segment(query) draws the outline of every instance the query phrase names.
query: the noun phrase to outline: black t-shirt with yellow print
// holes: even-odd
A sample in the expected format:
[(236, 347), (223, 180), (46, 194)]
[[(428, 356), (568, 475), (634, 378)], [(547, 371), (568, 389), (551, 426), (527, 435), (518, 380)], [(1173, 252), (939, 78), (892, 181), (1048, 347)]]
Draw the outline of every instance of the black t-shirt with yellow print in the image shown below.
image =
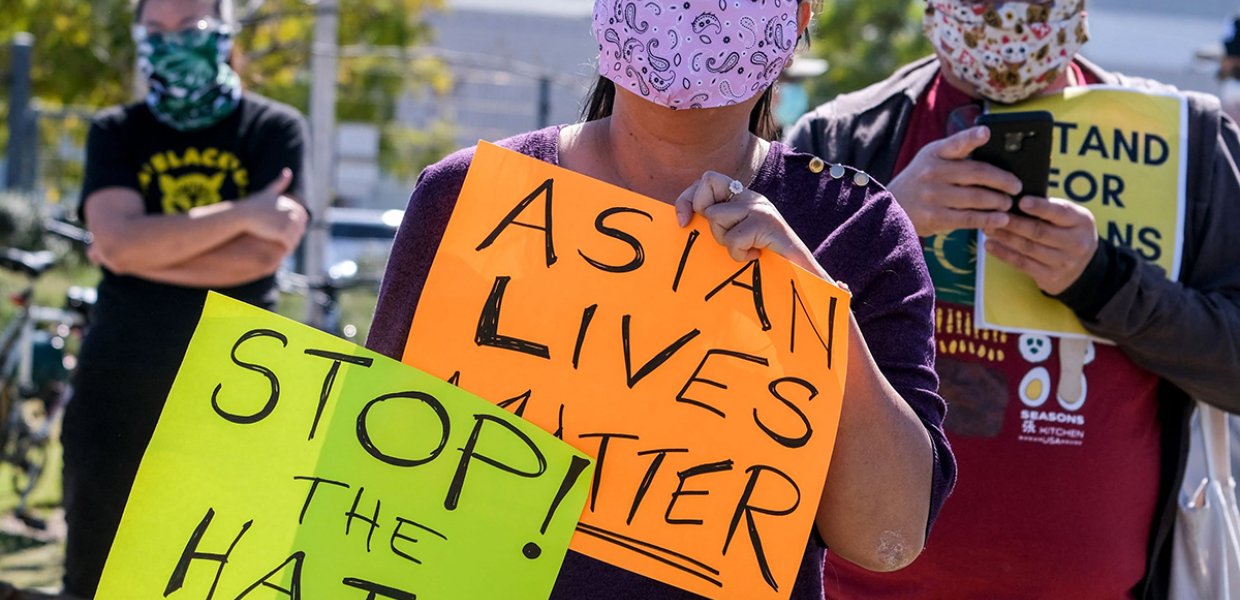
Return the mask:
[[(80, 215), (92, 193), (115, 186), (135, 190), (142, 196), (147, 214), (180, 214), (196, 207), (247, 197), (274, 181), (284, 167), (292, 169), (295, 177), (287, 194), (304, 198), (307, 135), (304, 119), (292, 108), (247, 92), (235, 112), (216, 125), (199, 131), (179, 132), (159, 122), (143, 102), (107, 110), (95, 119), (88, 138), (86, 168)], [(205, 302), (206, 290), (170, 285), (104, 270), (93, 327), (83, 349), (83, 362), (133, 363), (135, 358), (167, 359), (178, 364)], [(274, 279), (268, 277), (230, 289), (214, 290), (266, 308), (274, 302)]]

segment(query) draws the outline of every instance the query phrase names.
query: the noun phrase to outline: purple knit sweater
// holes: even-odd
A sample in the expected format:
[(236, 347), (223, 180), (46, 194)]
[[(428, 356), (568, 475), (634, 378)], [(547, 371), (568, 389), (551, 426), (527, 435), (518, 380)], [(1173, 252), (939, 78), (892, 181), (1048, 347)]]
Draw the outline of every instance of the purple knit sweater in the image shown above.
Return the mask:
[[(942, 429), (946, 406), (936, 392), (938, 383), (934, 368), (933, 318), (934, 294), (919, 240), (907, 216), (884, 188), (851, 170), (839, 179), (810, 170), (811, 157), (774, 142), (751, 187), (771, 200), (829, 273), (852, 288), (854, 314), (879, 368), (922, 421), (933, 443), (934, 457), (930, 520), (934, 519), (955, 481), (955, 463)], [(458, 152), (427, 168), (418, 180), (391, 253), (367, 347), (398, 360), (402, 357), (416, 307), (472, 158), (473, 148)], [(697, 596), (570, 551), (554, 590), (553, 599), (679, 599)], [(823, 599), (822, 582), (823, 546), (816, 536), (808, 536), (806, 552), (791, 597), (797, 600)], [(558, 164), (558, 126), (503, 140), (499, 145), (553, 164)]]

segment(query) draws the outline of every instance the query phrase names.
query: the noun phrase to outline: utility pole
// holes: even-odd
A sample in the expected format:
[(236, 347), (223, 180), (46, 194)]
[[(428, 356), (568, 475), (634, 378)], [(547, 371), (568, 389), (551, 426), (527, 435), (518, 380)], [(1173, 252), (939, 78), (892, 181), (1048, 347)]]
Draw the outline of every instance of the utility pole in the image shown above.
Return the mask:
[(537, 113), (538, 115), (538, 128), (541, 129), (550, 126), (552, 81), (550, 75), (543, 75), (538, 79), (539, 87), (539, 97)]
[(12, 79), (10, 84), (9, 112), (8, 117), (9, 137), (5, 188), (32, 192), (35, 186), (37, 163), (37, 120), (32, 105), (33, 96), (31, 74), (33, 56), (34, 36), (28, 33), (16, 33), (11, 44), (11, 65)]
[(308, 231), (304, 245), (305, 271), (311, 286), (306, 318), (307, 322), (315, 326), (322, 326), (323, 310), (313, 298), (318, 292), (312, 287), (323, 282), (326, 276), (325, 258), (330, 233), (327, 212), (334, 194), (336, 107), (336, 91), (338, 67), (339, 0), (316, 0), (315, 7), (315, 22), (311, 64), (312, 82), (310, 105), (311, 137), (311, 179), (307, 188), (308, 203), (313, 216), (313, 221)]

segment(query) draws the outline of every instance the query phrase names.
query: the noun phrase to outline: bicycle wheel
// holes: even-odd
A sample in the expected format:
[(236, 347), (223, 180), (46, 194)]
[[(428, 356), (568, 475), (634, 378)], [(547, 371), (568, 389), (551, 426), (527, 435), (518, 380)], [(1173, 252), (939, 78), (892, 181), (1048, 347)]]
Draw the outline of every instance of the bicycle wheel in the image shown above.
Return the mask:
[(21, 506), (25, 506), (28, 497), (40, 480), (47, 464), (50, 433), (46, 403), (42, 398), (36, 396), (22, 398), (20, 402), (14, 406), (15, 414), (11, 452), (7, 458), (13, 467), (12, 484), (13, 490), (21, 500)]
[(19, 420), (14, 413), (15, 407), (21, 403), (22, 395), (15, 380), (8, 377), (0, 378), (0, 464), (7, 463), (11, 454), (11, 444), (16, 437), (14, 430)]

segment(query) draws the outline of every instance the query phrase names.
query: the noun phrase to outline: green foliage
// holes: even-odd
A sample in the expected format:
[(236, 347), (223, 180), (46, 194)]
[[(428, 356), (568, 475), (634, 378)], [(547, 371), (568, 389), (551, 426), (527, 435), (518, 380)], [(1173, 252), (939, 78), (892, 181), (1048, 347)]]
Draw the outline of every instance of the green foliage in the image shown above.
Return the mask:
[(814, 82), (810, 89), (812, 101), (816, 104), (830, 99), (837, 95), (857, 90), (887, 77), (902, 65), (929, 54), (932, 50), (921, 29), (926, 0), (829, 0), (821, 4), (814, 31), (810, 50), (812, 55), (827, 59), (831, 65), (828, 73)]
[(381, 135), (381, 169), (395, 177), (412, 180), (427, 166), (437, 161), (457, 149), (458, 145), (454, 127), (449, 123), (441, 121), (432, 124), (426, 129), (414, 129), (397, 122), (390, 122), (383, 127)]
[[(0, 71), (0, 154), (8, 141), (6, 121), (10, 62), (10, 42), (16, 32), (31, 32), (35, 37), (33, 73), (34, 94), (41, 106), (55, 113), (60, 106), (106, 107), (133, 99), (135, 51), (131, 36), (132, 0), (0, 0)], [(427, 9), (440, 7), (443, 0), (341, 0), (339, 42), (344, 46), (387, 49), (383, 52), (363, 52), (366, 56), (341, 56), (338, 74), (338, 119), (381, 124), (393, 119), (397, 100), (405, 93), (428, 89), (443, 92), (451, 85), (449, 75), (438, 61), (389, 49), (411, 48), (425, 43), (431, 34), (422, 16)], [(314, 20), (314, 6), (303, 0), (264, 0), (256, 13), (247, 17), (237, 45), (242, 54), (237, 63), (247, 88), (307, 111), (309, 103), (311, 48)], [(70, 119), (41, 123), (40, 167), (52, 201), (70, 197), (80, 178), (80, 166), (68, 164), (57, 155), (58, 147), (80, 147), (85, 141), (86, 123)], [(384, 138), (383, 149), (399, 153), (381, 157), (385, 165), (399, 164), (401, 140)], [(239, 8), (251, 3), (246, 0), (237, 0)], [(425, 135), (437, 139), (434, 130)]]
[[(0, 64), (7, 76), (10, 63), (10, 42), (16, 32), (29, 32), (35, 36), (33, 72), (34, 93), (37, 98), (55, 104), (75, 104), (104, 106), (121, 102), (130, 96), (134, 49), (130, 37), (131, 12), (129, 0), (0, 0), (0, 13), (6, 17), (0, 20)], [(9, 78), (5, 76), (0, 92), (6, 100)]]
[(43, 248), (44, 240), (42, 223), (44, 211), (34, 197), (28, 195), (8, 192), (0, 192), (0, 247), (12, 247), (28, 250), (38, 250)]
[[(246, 20), (239, 43), (245, 53), (241, 69), (243, 77), (252, 87), (269, 96), (306, 111), (309, 104), (311, 45), (313, 38), (313, 7), (301, 0), (266, 0), (259, 11)], [(402, 93), (415, 89), (418, 84), (430, 84), (438, 89), (447, 89), (447, 75), (436, 61), (399, 54), (392, 56), (342, 56), (338, 73), (338, 116), (342, 121), (385, 122), (393, 118), (395, 103)], [(413, 48), (429, 40), (430, 32), (421, 15), (428, 9), (441, 7), (441, 0), (341, 0), (340, 37), (341, 45), (357, 47)]]

